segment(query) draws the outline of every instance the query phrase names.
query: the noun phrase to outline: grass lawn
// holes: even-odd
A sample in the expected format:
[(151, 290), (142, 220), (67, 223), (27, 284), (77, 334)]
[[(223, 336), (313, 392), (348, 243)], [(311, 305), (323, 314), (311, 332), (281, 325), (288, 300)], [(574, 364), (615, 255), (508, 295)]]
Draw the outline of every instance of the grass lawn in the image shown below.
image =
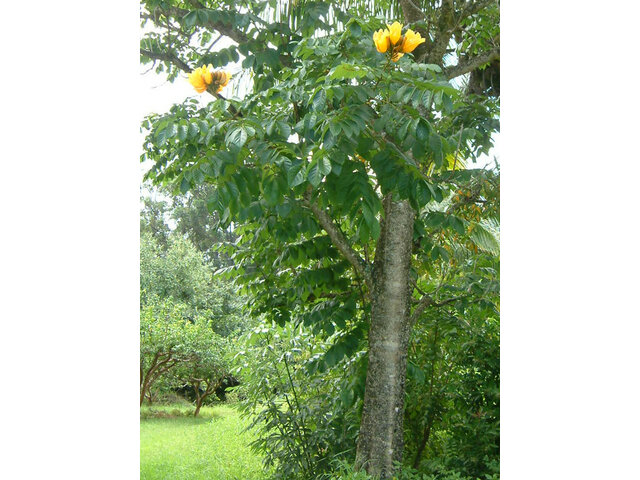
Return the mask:
[(193, 412), (193, 407), (181, 405), (141, 408), (140, 431), (140, 480), (264, 480), (260, 457), (250, 451), (248, 444), (252, 439), (251, 433), (242, 431), (248, 422), (241, 418), (237, 410), (229, 406), (202, 407), (198, 418), (184, 415), (189, 411)]

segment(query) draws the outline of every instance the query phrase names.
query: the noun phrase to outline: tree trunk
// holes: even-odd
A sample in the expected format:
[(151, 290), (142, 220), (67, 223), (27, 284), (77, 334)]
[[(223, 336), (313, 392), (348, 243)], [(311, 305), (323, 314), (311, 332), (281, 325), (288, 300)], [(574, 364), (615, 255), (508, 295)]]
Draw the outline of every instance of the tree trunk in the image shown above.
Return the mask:
[(192, 380), (191, 384), (194, 390), (194, 391), (196, 398), (196, 408), (194, 413), (194, 417), (197, 417), (198, 415), (204, 400), (207, 394), (206, 392), (202, 396), (200, 393), (200, 387), (201, 381), (196, 380)]
[(435, 416), (431, 411), (424, 430), (423, 436), (420, 443), (416, 453), (413, 464), (413, 468), (416, 469), (419, 467), (422, 455), (427, 444), (429, 440), (432, 427)]
[(363, 410), (356, 455), (356, 467), (384, 479), (390, 478), (394, 471), (394, 463), (402, 460), (403, 432), (404, 392), (408, 343), (410, 328), (410, 302), (411, 290), (409, 278), (414, 219), (414, 212), (408, 202), (393, 201), (390, 197), (384, 201), (385, 214), (377, 247), (374, 266), (368, 365)]
[(148, 373), (142, 384), (140, 394), (140, 406), (142, 406), (145, 397), (147, 392), (147, 390), (149, 387), (149, 376)]

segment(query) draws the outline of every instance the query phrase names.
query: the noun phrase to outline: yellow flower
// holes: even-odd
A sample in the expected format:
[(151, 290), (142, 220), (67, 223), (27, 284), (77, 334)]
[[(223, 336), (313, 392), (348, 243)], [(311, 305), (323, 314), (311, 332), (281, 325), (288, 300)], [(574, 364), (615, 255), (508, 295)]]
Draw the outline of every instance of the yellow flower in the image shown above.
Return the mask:
[(231, 78), (231, 74), (227, 72), (219, 72), (222, 73), (224, 77), (220, 83), (220, 87), (224, 87), (227, 86)]
[(388, 26), (389, 32), (389, 37), (392, 45), (396, 45), (400, 40), (402, 35), (401, 36), (401, 32), (403, 25), (396, 21), (392, 25)]
[(189, 76), (189, 81), (198, 93), (202, 93), (207, 90), (208, 86), (213, 84), (217, 92), (221, 91), (223, 87), (227, 85), (231, 77), (229, 73), (221, 71), (213, 72), (213, 68), (211, 64), (196, 68)]
[(189, 76), (189, 81), (198, 93), (201, 93), (205, 91), (207, 87), (205, 80), (203, 76), (202, 68), (198, 66)]
[(189, 81), (198, 93), (202, 93), (206, 90), (208, 85), (212, 83), (212, 73), (210, 70), (214, 69), (211, 64), (209, 65), (196, 68), (189, 76)]
[(382, 53), (386, 52), (389, 46), (389, 30), (387, 29), (383, 30), (381, 29), (373, 34), (373, 39), (376, 46), (378, 52)]
[(218, 71), (213, 74), (213, 82), (216, 87), (216, 92), (219, 93), (229, 82), (231, 78), (231, 74), (227, 72), (222, 71)]
[(393, 62), (397, 62), (404, 54), (405, 53), (395, 52), (394, 52), (391, 58)]
[(426, 41), (426, 39), (422, 38), (420, 34), (415, 32), (410, 29), (408, 29), (404, 36), (404, 39), (402, 45), (402, 51), (406, 53), (412, 52), (417, 46)]
[(213, 66), (210, 64), (207, 66), (204, 65), (200, 68), (202, 68), (202, 72), (204, 80), (207, 85), (211, 84), (212, 80), (212, 74), (211, 70), (213, 70)]

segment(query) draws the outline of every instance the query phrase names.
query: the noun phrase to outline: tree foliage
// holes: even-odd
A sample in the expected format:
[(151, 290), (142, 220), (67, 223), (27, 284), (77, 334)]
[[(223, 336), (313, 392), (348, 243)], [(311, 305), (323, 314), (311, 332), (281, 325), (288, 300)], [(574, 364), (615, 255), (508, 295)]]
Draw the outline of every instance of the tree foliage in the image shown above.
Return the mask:
[(140, 406), (146, 397), (151, 397), (150, 391), (154, 384), (161, 376), (166, 374), (190, 356), (190, 322), (184, 318), (184, 308), (169, 301), (160, 304), (147, 306), (141, 310), (140, 325)]
[(192, 321), (202, 317), (212, 322), (214, 330), (225, 337), (237, 331), (245, 320), (241, 313), (242, 299), (235, 294), (235, 290), (230, 283), (214, 277), (214, 267), (190, 241), (176, 234), (168, 236), (166, 251), (156, 241), (149, 233), (143, 233), (141, 240), (140, 284), (141, 288), (141, 306), (150, 305), (169, 300), (184, 306), (184, 315)]
[(189, 336), (188, 354), (184, 359), (172, 372), (172, 376), (175, 383), (181, 386), (188, 385), (194, 390), (196, 407), (194, 416), (198, 415), (201, 407), (207, 398), (212, 397), (223, 381), (229, 374), (230, 367), (228, 362), (229, 348), (227, 340), (214, 332), (209, 321), (204, 319), (199, 319), (196, 323), (189, 327)]

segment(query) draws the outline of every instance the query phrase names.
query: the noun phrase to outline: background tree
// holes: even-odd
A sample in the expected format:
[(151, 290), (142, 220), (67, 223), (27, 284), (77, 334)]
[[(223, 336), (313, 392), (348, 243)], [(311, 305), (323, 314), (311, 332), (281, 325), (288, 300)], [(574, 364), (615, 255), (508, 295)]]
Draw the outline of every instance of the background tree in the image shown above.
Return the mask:
[[(426, 314), (463, 299), (480, 300), (495, 288), (495, 274), (463, 267), (457, 260), (458, 246), (467, 244), (479, 249), (491, 242), (491, 232), (476, 219), (465, 218), (463, 207), (494, 213), (490, 188), (497, 180), (494, 173), (460, 168), (491, 148), (491, 135), (497, 128), (497, 100), (474, 96), (452, 87), (447, 80), (485, 66), (499, 55), (492, 29), (497, 22), (496, 2), (452, 2), (399, 2), (405, 21), (425, 38), (425, 42), (399, 60), (390, 49), (382, 56), (371, 42), (373, 32), (385, 27), (379, 19), (363, 13), (365, 3), (347, 12), (325, 2), (275, 3), (260, 2), (226, 3), (146, 3), (142, 18), (168, 30), (149, 34), (141, 42), (142, 61), (154, 61), (174, 79), (180, 70), (191, 72), (193, 63), (220, 66), (244, 56), (243, 69), (254, 71), (251, 91), (240, 101), (223, 99), (213, 86), (210, 91), (217, 99), (200, 110), (191, 100), (173, 107), (167, 115), (151, 116), (144, 124), (150, 131), (142, 160), (154, 161), (147, 178), (185, 193), (205, 183), (215, 186), (206, 204), (217, 213), (223, 226), (236, 222), (239, 235), (234, 259), (236, 272), (254, 297), (251, 310), (280, 324), (303, 321), (308, 314), (317, 323), (331, 324), (354, 304), (357, 325), (340, 324), (350, 335), (368, 341), (368, 368), (355, 464), (373, 474), (389, 478), (402, 455), (406, 362), (412, 325)], [(213, 53), (214, 30), (238, 43)], [(354, 347), (332, 349), (335, 358), (354, 354)], [(373, 4), (373, 11), (393, 9), (393, 4)], [(451, 66), (446, 58), (455, 52), (459, 62)], [(486, 18), (481, 23), (472, 17), (482, 11)], [(403, 49), (400, 35), (392, 42)]]
[(193, 389), (195, 397), (195, 407), (194, 416), (197, 416), (204, 402), (215, 393), (229, 373), (229, 367), (227, 358), (228, 352), (227, 341), (213, 331), (209, 321), (201, 319), (188, 328), (188, 353), (180, 364), (171, 372), (178, 384), (188, 385)]
[(187, 358), (189, 354), (188, 327), (189, 323), (184, 316), (184, 306), (176, 305), (169, 301), (159, 304), (146, 306), (141, 310), (140, 325), (140, 406), (146, 397), (151, 398), (150, 391), (156, 381)]
[(207, 266), (201, 253), (197, 251), (189, 241), (176, 236), (171, 237), (167, 250), (163, 252), (153, 238), (143, 234), (141, 241), (141, 290), (145, 298), (144, 302), (151, 303), (151, 297), (172, 299), (176, 302), (188, 305), (194, 310), (206, 308), (208, 292), (208, 288), (212, 281), (212, 270)]
[(141, 200), (143, 207), (140, 217), (140, 230), (141, 236), (150, 235), (162, 250), (166, 250), (168, 246), (169, 235), (171, 230), (167, 224), (167, 218), (169, 206), (165, 200), (156, 200), (150, 197), (142, 197)]
[(215, 269), (231, 265), (230, 259), (217, 248), (222, 243), (235, 241), (235, 237), (232, 231), (220, 228), (220, 220), (217, 212), (210, 213), (206, 202), (213, 192), (213, 188), (208, 185), (203, 185), (196, 188), (187, 195), (177, 195), (173, 197), (173, 205), (171, 216), (176, 222), (176, 233), (180, 234), (185, 238), (189, 239), (198, 250), (203, 253), (205, 259)]
[(193, 321), (200, 317), (207, 318), (212, 322), (214, 330), (220, 335), (227, 336), (235, 332), (243, 325), (245, 320), (240, 313), (243, 299), (236, 294), (231, 284), (213, 276), (214, 267), (192, 243), (174, 232), (168, 237), (166, 250), (164, 250), (151, 234), (143, 232), (141, 238), (141, 259), (140, 270), (141, 306), (150, 305), (169, 299), (184, 306), (184, 315)]

